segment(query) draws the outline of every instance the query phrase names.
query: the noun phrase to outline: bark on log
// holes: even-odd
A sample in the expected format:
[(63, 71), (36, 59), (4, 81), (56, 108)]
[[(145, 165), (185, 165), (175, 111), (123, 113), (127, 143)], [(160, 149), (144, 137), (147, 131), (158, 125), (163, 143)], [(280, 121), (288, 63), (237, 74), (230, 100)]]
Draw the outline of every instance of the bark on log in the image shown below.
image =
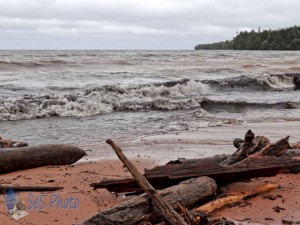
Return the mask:
[(74, 163), (85, 155), (85, 151), (77, 147), (66, 145), (40, 145), (38, 146), (25, 147), (17, 148), (13, 148), (7, 149), (5, 148), (0, 150), (0, 173), (6, 173), (19, 170), (27, 169), (44, 166), (55, 165), (68, 165)]
[(0, 148), (9, 148), (20, 147), (24, 147), (28, 146), (28, 143), (24, 142), (15, 141), (9, 140), (5, 140), (1, 139), (1, 136), (0, 139)]
[(248, 130), (245, 135), (244, 142), (242, 143), (238, 142), (238, 145), (235, 138), (234, 142), (234, 146), (237, 147), (239, 146), (238, 150), (225, 160), (224, 161), (219, 164), (221, 165), (232, 165), (247, 158), (249, 154), (250, 155), (255, 154), (260, 151), (266, 146), (269, 146), (270, 142), (271, 141), (267, 138), (263, 136), (257, 136), (255, 137), (254, 133), (250, 130)]
[[(249, 147), (250, 146), (244, 146), (237, 151), (238, 153), (240, 150), (245, 154), (239, 154), (243, 156), (241, 157), (235, 157), (235, 153), (227, 159), (220, 163), (220, 165), (233, 165), (243, 163), (243, 161), (247, 160), (247, 157), (266, 156), (274, 156), (279, 157), (286, 153), (291, 148), (288, 141), (289, 140), (289, 136), (286, 137), (280, 140), (273, 144), (269, 143), (268, 139), (262, 136), (258, 136), (254, 138), (253, 145)], [(258, 145), (255, 139), (259, 140), (259, 144)]]
[[(295, 173), (300, 172), (300, 150), (293, 150), (287, 152), (284, 156), (280, 157), (268, 156), (251, 157), (240, 163), (230, 166), (221, 166), (219, 165), (221, 158), (216, 156), (214, 163), (213, 158), (209, 158), (208, 163), (205, 162), (205, 159), (200, 159), (199, 163), (195, 162), (191, 163), (171, 164), (167, 164), (163, 166), (158, 166), (150, 170), (146, 170), (144, 175), (155, 188), (164, 188), (176, 184), (181, 181), (195, 177), (204, 176), (208, 176), (214, 179), (220, 185), (233, 182), (246, 180), (257, 177), (265, 177), (274, 176), (279, 173), (284, 172), (289, 173), (287, 172)], [(130, 179), (120, 179), (118, 180), (104, 180), (99, 183), (93, 184), (91, 185), (95, 188), (104, 188), (114, 192), (121, 192), (140, 191), (140, 189), (134, 180)]]
[(290, 145), (290, 149), (300, 149), (300, 142), (296, 142), (298, 143), (293, 143)]
[(212, 164), (218, 164), (225, 160), (225, 159), (229, 157), (229, 155), (214, 155), (216, 156), (202, 158), (190, 159), (180, 158), (176, 160), (173, 160), (167, 163), (167, 165), (170, 164), (188, 164), (201, 163), (209, 165)]
[[(137, 184), (132, 178), (123, 178), (119, 179), (107, 179), (103, 180), (100, 182), (96, 183), (92, 183), (90, 186), (94, 188), (94, 189), (105, 188), (112, 192), (120, 193), (125, 192), (129, 192), (142, 191), (140, 187)], [(228, 155), (216, 155), (216, 156), (204, 158), (196, 159), (176, 159), (178, 160), (168, 162), (166, 165), (172, 165), (191, 164), (195, 164), (199, 163), (207, 166), (208, 167), (211, 165), (217, 165), (228, 157), (230, 156)], [(175, 185), (179, 183), (179, 181), (175, 180), (176, 181), (171, 180), (169, 176), (162, 177), (149, 178), (146, 174), (146, 177), (151, 184), (157, 189), (162, 189)]]
[(172, 225), (187, 225), (187, 224), (183, 219), (169, 204), (165, 202), (162, 198), (149, 182), (147, 180), (137, 169), (124, 154), (120, 148), (110, 139), (107, 139), (106, 142), (107, 143), (113, 148), (118, 157), (123, 163), (132, 175), (141, 188), (144, 190), (151, 199), (156, 207), (157, 207), (167, 221)]
[(295, 144), (292, 148), (289, 143), (289, 136), (286, 137), (280, 140), (273, 144), (270, 144), (270, 140), (267, 138), (263, 136), (256, 136), (255, 138), (255, 134), (250, 130), (248, 130), (245, 135), (244, 141), (240, 140), (242, 139), (237, 138), (233, 141), (233, 145), (239, 149), (224, 161), (219, 164), (222, 165), (233, 165), (242, 161), (246, 159), (247, 157), (255, 154), (258, 155), (276, 156), (278, 157), (284, 154), (289, 149), (297, 147)]
[[(141, 224), (141, 221), (149, 221), (152, 223), (157, 223), (162, 221), (162, 215), (158, 212), (156, 208), (149, 200), (146, 194), (141, 195), (121, 204), (114, 207), (110, 209), (104, 211), (94, 216), (81, 224), (84, 225), (105, 225), (109, 224), (114, 225), (118, 224), (128, 225), (137, 224)], [(187, 208), (192, 208), (198, 201), (203, 201), (216, 192), (217, 186), (214, 180), (210, 178), (206, 177), (200, 177), (185, 181), (177, 185), (158, 192), (168, 204), (175, 208), (177, 203), (178, 203)]]
[(278, 157), (284, 154), (290, 147), (288, 140), (289, 140), (289, 136), (286, 137), (280, 140), (273, 144), (270, 144), (266, 146), (259, 151), (259, 154), (271, 156), (276, 156)]

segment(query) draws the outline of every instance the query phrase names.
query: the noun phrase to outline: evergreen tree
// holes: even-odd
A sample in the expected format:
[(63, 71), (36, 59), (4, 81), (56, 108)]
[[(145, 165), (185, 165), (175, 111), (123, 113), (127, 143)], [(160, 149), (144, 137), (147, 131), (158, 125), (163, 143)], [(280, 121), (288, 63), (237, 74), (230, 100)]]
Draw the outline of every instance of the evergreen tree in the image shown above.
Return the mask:
[(300, 50), (300, 26), (289, 27), (289, 28), (274, 30), (265, 30), (261, 31), (260, 26), (257, 32), (253, 30), (250, 32), (246, 31), (242, 31), (235, 36), (233, 40), (229, 40), (221, 42), (208, 44), (200, 44), (195, 46), (195, 50), (205, 49), (206, 50)]

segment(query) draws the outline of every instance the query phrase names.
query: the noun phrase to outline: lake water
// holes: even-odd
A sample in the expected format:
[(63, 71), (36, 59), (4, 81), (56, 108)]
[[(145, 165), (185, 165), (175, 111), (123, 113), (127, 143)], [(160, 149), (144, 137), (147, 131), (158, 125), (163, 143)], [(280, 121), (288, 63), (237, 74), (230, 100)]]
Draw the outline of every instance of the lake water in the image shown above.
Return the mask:
[(64, 143), (84, 145), (101, 142), (107, 138), (125, 139), (147, 135), (197, 129), (213, 126), (251, 122), (300, 120), (300, 91), (295, 89), (293, 77), (300, 74), (300, 52), (252, 51), (48, 51), (0, 51), (0, 136), (7, 138), (26, 141), (37, 144), (48, 143)]

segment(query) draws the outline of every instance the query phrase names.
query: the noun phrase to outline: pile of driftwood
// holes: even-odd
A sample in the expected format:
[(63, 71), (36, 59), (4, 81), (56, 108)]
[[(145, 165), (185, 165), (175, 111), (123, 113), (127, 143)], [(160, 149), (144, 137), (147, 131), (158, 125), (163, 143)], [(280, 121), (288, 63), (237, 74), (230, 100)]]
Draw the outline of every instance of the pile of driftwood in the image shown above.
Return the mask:
[[(246, 134), (244, 140), (239, 139), (235, 139), (233, 144), (237, 149), (235, 153), (231, 155), (221, 155), (207, 158), (197, 159), (180, 159), (170, 162), (165, 165), (156, 167), (150, 170), (146, 170), (144, 175), (140, 174), (134, 166), (126, 157), (121, 150), (112, 140), (108, 139), (107, 143), (111, 145), (120, 159), (132, 174), (135, 179), (117, 179), (103, 180), (99, 183), (94, 183), (90, 185), (95, 189), (100, 188), (105, 188), (110, 191), (120, 193), (138, 191), (142, 191), (147, 192), (114, 207), (104, 211), (83, 222), (82, 225), (103, 224), (122, 224), (126, 225), (133, 224), (162, 224), (166, 223), (175, 224), (218, 224), (208, 218), (212, 212), (229, 204), (237, 202), (277, 188), (277, 184), (267, 184), (252, 192), (234, 196), (223, 197), (207, 203), (217, 191), (217, 186), (236, 181), (242, 181), (253, 178), (273, 176), (279, 173), (298, 173), (300, 170), (300, 143), (289, 144), (288, 136), (272, 144), (268, 138), (261, 136), (255, 136), (250, 129)], [(219, 224), (231, 224), (229, 221), (223, 222)], [(197, 204), (202, 204), (202, 206), (195, 208)], [(164, 189), (159, 191), (155, 189)]]

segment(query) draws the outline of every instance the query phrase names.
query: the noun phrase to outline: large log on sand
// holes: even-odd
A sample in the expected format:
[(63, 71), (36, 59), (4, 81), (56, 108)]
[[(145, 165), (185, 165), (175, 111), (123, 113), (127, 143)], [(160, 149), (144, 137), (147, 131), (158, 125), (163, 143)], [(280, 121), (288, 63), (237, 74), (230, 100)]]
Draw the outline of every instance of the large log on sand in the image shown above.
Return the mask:
[[(233, 182), (246, 180), (257, 177), (263, 177), (274, 176), (279, 173), (284, 172), (293, 172), (295, 173), (300, 172), (300, 150), (291, 150), (281, 157), (267, 156), (260, 156), (248, 158), (241, 163), (238, 163), (233, 166), (222, 166), (218, 164), (223, 161), (226, 156), (222, 156), (199, 159), (199, 163), (197, 160), (181, 160), (161, 166), (158, 166), (150, 170), (146, 170), (144, 175), (154, 187), (158, 189), (165, 188), (187, 179), (202, 176), (208, 176), (214, 179), (220, 185)], [(114, 192), (119, 192), (140, 191), (140, 189), (136, 182), (132, 179), (114, 179), (109, 180), (104, 180), (99, 183), (90, 184), (95, 188), (104, 188)]]
[(270, 156), (252, 157), (248, 158), (244, 161), (242, 163), (238, 163), (233, 166), (223, 166), (219, 165), (220, 158), (216, 158), (216, 163), (203, 163), (203, 159), (198, 163), (188, 164), (190, 163), (176, 164), (168, 164), (164, 166), (158, 166), (152, 169), (145, 171), (145, 176), (149, 179), (162, 176), (163, 177), (168, 177), (172, 180), (188, 178), (200, 176), (207, 176), (211, 177), (216, 180), (217, 184), (224, 184), (233, 182), (238, 181), (245, 180), (257, 177), (264, 177), (273, 176), (282, 172), (289, 173), (287, 172), (296, 173), (300, 172), (300, 150), (290, 150), (285, 156), (279, 157)]
[[(139, 196), (132, 199), (100, 213), (94, 216), (81, 224), (84, 225), (103, 225), (112, 224), (110, 225), (119, 224), (127, 225), (132, 224), (142, 224), (147, 221), (149, 221), (153, 224), (162, 221), (162, 216), (149, 199), (145, 193)], [(206, 199), (213, 194), (214, 194), (217, 189), (216, 183), (213, 179), (206, 177), (200, 177), (185, 181), (175, 186), (159, 191), (160, 196), (162, 196), (164, 200), (174, 208), (175, 208), (177, 203), (178, 203), (184, 207), (189, 208), (193, 207), (197, 202), (202, 201)]]
[[(92, 183), (91, 185), (94, 189), (105, 188), (111, 192), (121, 193), (124, 192), (129, 192), (142, 191), (138, 184), (136, 183), (134, 179), (130, 178), (123, 178), (119, 179), (105, 179), (97, 183)], [(218, 164), (224, 160), (229, 156), (227, 155), (216, 155), (216, 156), (204, 158), (194, 159), (181, 159), (173, 160), (167, 163), (166, 166), (170, 165), (171, 167), (173, 166), (185, 164), (190, 165), (200, 163), (207, 166), (215, 164)], [(177, 184), (181, 181), (171, 179), (167, 176), (163, 176), (151, 178), (145, 174), (145, 176), (150, 183), (157, 189), (163, 189)]]
[(74, 163), (85, 155), (85, 151), (77, 147), (67, 145), (58, 144), (54, 145), (41, 145), (28, 147), (12, 148), (4, 148), (0, 149), (0, 173), (6, 173), (14, 171), (27, 169), (44, 166), (55, 165), (68, 165)]

